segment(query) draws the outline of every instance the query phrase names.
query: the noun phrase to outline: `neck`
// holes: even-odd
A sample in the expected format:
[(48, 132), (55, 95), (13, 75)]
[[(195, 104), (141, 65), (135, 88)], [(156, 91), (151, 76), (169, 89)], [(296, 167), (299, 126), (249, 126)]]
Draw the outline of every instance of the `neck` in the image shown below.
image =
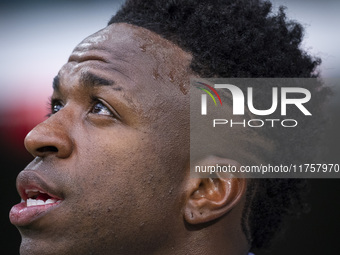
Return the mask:
[(201, 255), (211, 254), (222, 255), (247, 255), (250, 248), (245, 236), (241, 229), (241, 218), (243, 205), (241, 206), (237, 206), (226, 215), (218, 220), (199, 226), (186, 225), (180, 230), (176, 231), (177, 235), (173, 238), (166, 244), (159, 249), (153, 254), (176, 255), (190, 254)]

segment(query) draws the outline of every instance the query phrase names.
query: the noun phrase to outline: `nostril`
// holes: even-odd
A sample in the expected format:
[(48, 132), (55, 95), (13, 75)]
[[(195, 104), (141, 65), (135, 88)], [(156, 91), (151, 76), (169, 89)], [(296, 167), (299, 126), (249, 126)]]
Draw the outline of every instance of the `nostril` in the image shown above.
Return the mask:
[(43, 146), (45, 147), (38, 148), (37, 151), (41, 153), (50, 152), (58, 152), (58, 149), (54, 146)]
[(39, 157), (43, 158), (47, 157), (66, 158), (72, 154), (73, 150), (73, 142), (69, 134), (67, 126), (62, 123), (63, 119), (63, 115), (58, 115), (62, 117), (56, 118), (49, 118), (43, 122), (39, 124), (30, 132), (28, 134), (25, 139), (25, 146), (29, 153), (34, 157)]

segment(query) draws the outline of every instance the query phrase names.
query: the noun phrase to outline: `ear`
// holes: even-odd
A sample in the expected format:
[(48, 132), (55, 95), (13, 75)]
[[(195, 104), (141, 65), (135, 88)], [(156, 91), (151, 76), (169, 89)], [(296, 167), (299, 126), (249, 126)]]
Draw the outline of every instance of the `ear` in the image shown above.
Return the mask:
[[(219, 218), (227, 213), (238, 204), (244, 195), (246, 190), (246, 179), (242, 178), (238, 178), (232, 174), (223, 174), (223, 176), (215, 173), (214, 177), (202, 178), (189, 178), (187, 183), (186, 196), (186, 201), (184, 211), (184, 219), (190, 224), (199, 224), (208, 222)], [(203, 165), (209, 165), (218, 164), (221, 166), (235, 165), (237, 167), (241, 166), (238, 162), (229, 159), (210, 156), (198, 164)]]

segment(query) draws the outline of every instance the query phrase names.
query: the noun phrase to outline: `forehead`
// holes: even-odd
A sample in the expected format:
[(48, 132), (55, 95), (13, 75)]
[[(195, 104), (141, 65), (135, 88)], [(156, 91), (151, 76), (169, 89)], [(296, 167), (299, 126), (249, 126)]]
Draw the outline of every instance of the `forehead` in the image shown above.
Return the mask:
[[(124, 76), (134, 84), (151, 79), (157, 83), (162, 83), (169, 86), (173, 89), (176, 87), (184, 94), (188, 93), (189, 85), (189, 78), (191, 71), (189, 67), (192, 58), (191, 55), (183, 50), (178, 46), (155, 33), (143, 28), (123, 23), (117, 23), (109, 26), (103, 29), (83, 40), (74, 50), (69, 59), (69, 63), (75, 62), (80, 64), (83, 63), (90, 64), (89, 61), (100, 61), (102, 65), (98, 69), (110, 71), (110, 69)], [(150, 86), (153, 85), (149, 82)]]

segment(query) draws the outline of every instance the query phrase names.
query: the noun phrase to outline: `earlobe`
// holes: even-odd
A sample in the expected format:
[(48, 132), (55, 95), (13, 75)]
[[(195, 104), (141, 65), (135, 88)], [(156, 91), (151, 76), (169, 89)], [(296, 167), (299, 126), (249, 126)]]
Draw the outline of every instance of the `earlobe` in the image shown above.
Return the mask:
[[(184, 210), (184, 219), (190, 224), (200, 224), (209, 222), (223, 216), (239, 203), (245, 193), (246, 187), (246, 179), (237, 177), (231, 174), (227, 176), (225, 175), (221, 176), (217, 174), (212, 178), (189, 178), (188, 183), (187, 198)], [(213, 157), (217, 159), (220, 165), (222, 160), (224, 165), (228, 165), (238, 163), (232, 160)], [(213, 159), (209, 156), (209, 163)]]

